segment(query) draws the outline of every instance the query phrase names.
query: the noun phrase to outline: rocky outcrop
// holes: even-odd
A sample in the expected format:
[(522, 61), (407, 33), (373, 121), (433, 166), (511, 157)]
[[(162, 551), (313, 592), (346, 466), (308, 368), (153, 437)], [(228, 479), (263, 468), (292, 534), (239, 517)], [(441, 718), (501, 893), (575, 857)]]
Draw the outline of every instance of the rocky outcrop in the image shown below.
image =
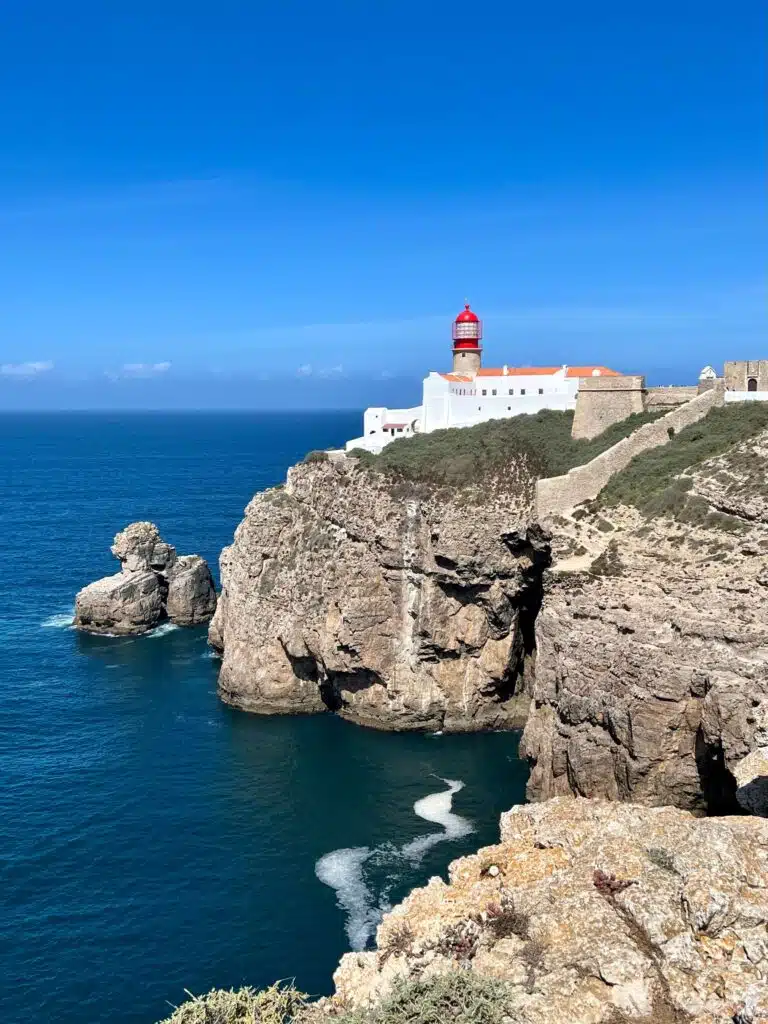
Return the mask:
[(748, 1024), (768, 1020), (768, 820), (741, 817), (699, 819), (681, 810), (561, 798), (538, 805), (516, 807), (502, 817), (501, 843), (451, 864), (448, 884), (435, 877), (386, 916), (378, 930), (376, 951), (345, 954), (334, 977), (336, 993), (324, 1006), (331, 1018), (335, 1007), (364, 1007), (380, 1001), (398, 980), (433, 977), (450, 971), (467, 970), (508, 983), (510, 1019), (523, 1024), (719, 1024), (726, 1021)]
[(529, 527), (534, 483), (524, 466), (478, 485), (439, 491), (387, 479), (349, 459), (316, 461), (291, 468), (286, 486), (255, 495), (231, 545), (221, 555), (222, 594), (209, 638), (224, 656), (218, 685), (223, 700), (247, 710), (265, 713), (317, 712), (329, 708), (354, 721), (379, 728), (464, 730), (519, 725), (527, 710), (534, 622), (540, 596), (541, 571), (549, 554), (540, 531)]
[(683, 523), (664, 516), (646, 521), (635, 509), (577, 510), (576, 518), (553, 520), (555, 563), (546, 580), (543, 604), (536, 626), (537, 655), (534, 700), (521, 745), (533, 764), (528, 796), (538, 800), (565, 793), (681, 806), (704, 814), (766, 808), (766, 771), (747, 757), (768, 744), (768, 493), (763, 485), (768, 471), (768, 432), (707, 463), (684, 481), (690, 503)]
[(74, 623), (77, 628), (90, 632), (124, 635), (145, 633), (167, 619), (180, 625), (192, 625), (208, 621), (215, 611), (216, 595), (210, 571), (206, 562), (199, 555), (177, 556), (174, 548), (161, 540), (157, 526), (148, 522), (135, 522), (116, 535), (111, 551), (121, 564), (121, 571), (113, 576), (102, 578), (87, 586), (77, 594)]

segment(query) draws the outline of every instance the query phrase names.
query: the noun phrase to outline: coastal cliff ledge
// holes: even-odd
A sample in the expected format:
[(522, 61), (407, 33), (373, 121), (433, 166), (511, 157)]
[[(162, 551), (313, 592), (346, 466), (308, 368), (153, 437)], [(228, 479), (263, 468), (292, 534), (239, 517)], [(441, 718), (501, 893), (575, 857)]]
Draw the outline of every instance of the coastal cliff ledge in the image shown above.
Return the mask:
[(255, 495), (232, 543), (221, 555), (222, 592), (210, 632), (210, 643), (223, 654), (218, 691), (225, 702), (262, 714), (335, 711), (351, 721), (381, 729), (470, 730), (522, 726), (530, 697), (533, 626), (539, 606), (541, 573), (549, 558), (547, 538), (532, 522), (534, 477), (524, 459), (479, 483), (450, 488), (392, 480), (363, 466), (355, 457), (335, 460), (319, 457), (289, 469), (286, 485)]

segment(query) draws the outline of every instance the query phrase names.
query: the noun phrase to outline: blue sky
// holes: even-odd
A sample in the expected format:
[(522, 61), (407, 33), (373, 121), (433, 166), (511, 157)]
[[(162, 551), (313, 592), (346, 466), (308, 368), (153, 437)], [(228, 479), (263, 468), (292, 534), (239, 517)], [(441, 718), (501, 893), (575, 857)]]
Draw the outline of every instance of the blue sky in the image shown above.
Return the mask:
[(0, 14), (0, 408), (133, 407), (328, 407), (416, 401), (424, 372), (450, 363), (450, 320), (467, 296), (485, 321), (486, 363), (603, 363), (663, 382), (691, 381), (704, 364), (767, 355), (765, 297), (764, 3), (758, 2), (532, 3), (319, 2), (231, 2), (9, 0)]

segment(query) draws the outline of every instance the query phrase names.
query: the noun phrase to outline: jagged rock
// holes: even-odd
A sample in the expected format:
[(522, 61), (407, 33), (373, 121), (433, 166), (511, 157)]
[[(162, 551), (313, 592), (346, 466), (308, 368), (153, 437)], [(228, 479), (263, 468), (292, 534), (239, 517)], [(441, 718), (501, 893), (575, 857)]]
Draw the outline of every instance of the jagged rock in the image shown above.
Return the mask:
[(166, 619), (182, 625), (190, 625), (209, 620), (215, 609), (216, 597), (213, 581), (207, 563), (198, 555), (177, 557), (175, 548), (163, 542), (155, 525), (148, 522), (135, 522), (116, 535), (111, 551), (121, 563), (121, 573), (98, 580), (82, 589), (76, 596), (74, 625), (83, 631), (124, 635), (144, 633)]
[(735, 764), (732, 769), (737, 785), (735, 796), (740, 806), (749, 813), (768, 817), (768, 747), (763, 747), (754, 751)]
[(139, 570), (129, 573), (121, 573), (100, 579), (87, 586), (77, 594), (74, 624), (86, 632), (126, 635), (144, 633), (159, 624), (165, 617), (165, 594), (167, 589), (160, 575), (149, 570)]
[[(570, 544), (591, 550), (581, 571), (560, 571), (574, 565), (574, 559), (557, 560), (547, 580), (542, 608), (536, 624), (536, 677), (533, 703), (521, 746), (533, 764), (528, 793), (533, 800), (567, 793), (681, 806), (702, 813), (738, 812), (756, 806), (759, 787), (754, 783), (738, 797), (736, 767), (753, 750), (768, 743), (768, 491), (759, 485), (768, 473), (768, 431), (699, 467), (689, 492), (715, 513), (731, 516), (725, 525), (711, 525), (702, 512), (699, 524), (675, 522), (663, 517), (646, 522), (635, 509), (603, 509), (572, 524), (552, 523), (555, 549), (570, 529)], [(611, 538), (617, 558), (602, 561), (602, 573), (588, 570), (599, 538)]]
[(178, 556), (167, 571), (168, 589), (166, 604), (166, 610), (169, 620), (180, 625), (193, 625), (209, 621), (216, 609), (216, 593), (210, 570), (205, 560), (199, 555)]
[(222, 595), (210, 631), (211, 644), (224, 652), (219, 687), (223, 700), (248, 710), (265, 713), (315, 712), (332, 708), (353, 721), (382, 729), (476, 729), (521, 724), (526, 710), (533, 622), (539, 595), (540, 564), (546, 561), (547, 547), (537, 530), (527, 528), (533, 503), (533, 480), (523, 471), (509, 470), (502, 479), (438, 495), (427, 489), (398, 485), (360, 467), (355, 458), (298, 465), (290, 469), (286, 486), (255, 495), (232, 543), (221, 555)]
[(121, 563), (122, 570), (126, 572), (140, 571), (150, 569), (162, 572), (167, 571), (176, 559), (176, 549), (162, 541), (157, 526), (151, 522), (140, 521), (131, 524), (115, 536), (111, 552)]
[[(323, 1007), (332, 1018), (334, 1007), (361, 1008), (380, 1001), (397, 979), (424, 978), (454, 970), (468, 970), (507, 981), (510, 993), (509, 1018), (522, 1024), (721, 1024), (726, 1021), (768, 1020), (768, 820), (744, 817), (698, 819), (680, 810), (568, 798), (515, 808), (502, 817), (501, 843), (450, 865), (448, 886), (439, 877), (413, 892), (384, 919), (378, 930), (376, 951), (346, 954), (334, 976), (336, 992)], [(500, 867), (497, 877), (487, 871), (490, 864)]]

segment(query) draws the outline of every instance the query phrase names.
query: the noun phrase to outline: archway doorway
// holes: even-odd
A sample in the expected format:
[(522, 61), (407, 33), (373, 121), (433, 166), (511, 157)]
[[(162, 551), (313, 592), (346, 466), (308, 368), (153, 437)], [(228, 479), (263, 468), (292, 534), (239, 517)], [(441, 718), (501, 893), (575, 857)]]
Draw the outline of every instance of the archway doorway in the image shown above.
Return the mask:
[(748, 392), (756, 392), (758, 388), (757, 387), (757, 379), (753, 377), (748, 379), (747, 388)]

